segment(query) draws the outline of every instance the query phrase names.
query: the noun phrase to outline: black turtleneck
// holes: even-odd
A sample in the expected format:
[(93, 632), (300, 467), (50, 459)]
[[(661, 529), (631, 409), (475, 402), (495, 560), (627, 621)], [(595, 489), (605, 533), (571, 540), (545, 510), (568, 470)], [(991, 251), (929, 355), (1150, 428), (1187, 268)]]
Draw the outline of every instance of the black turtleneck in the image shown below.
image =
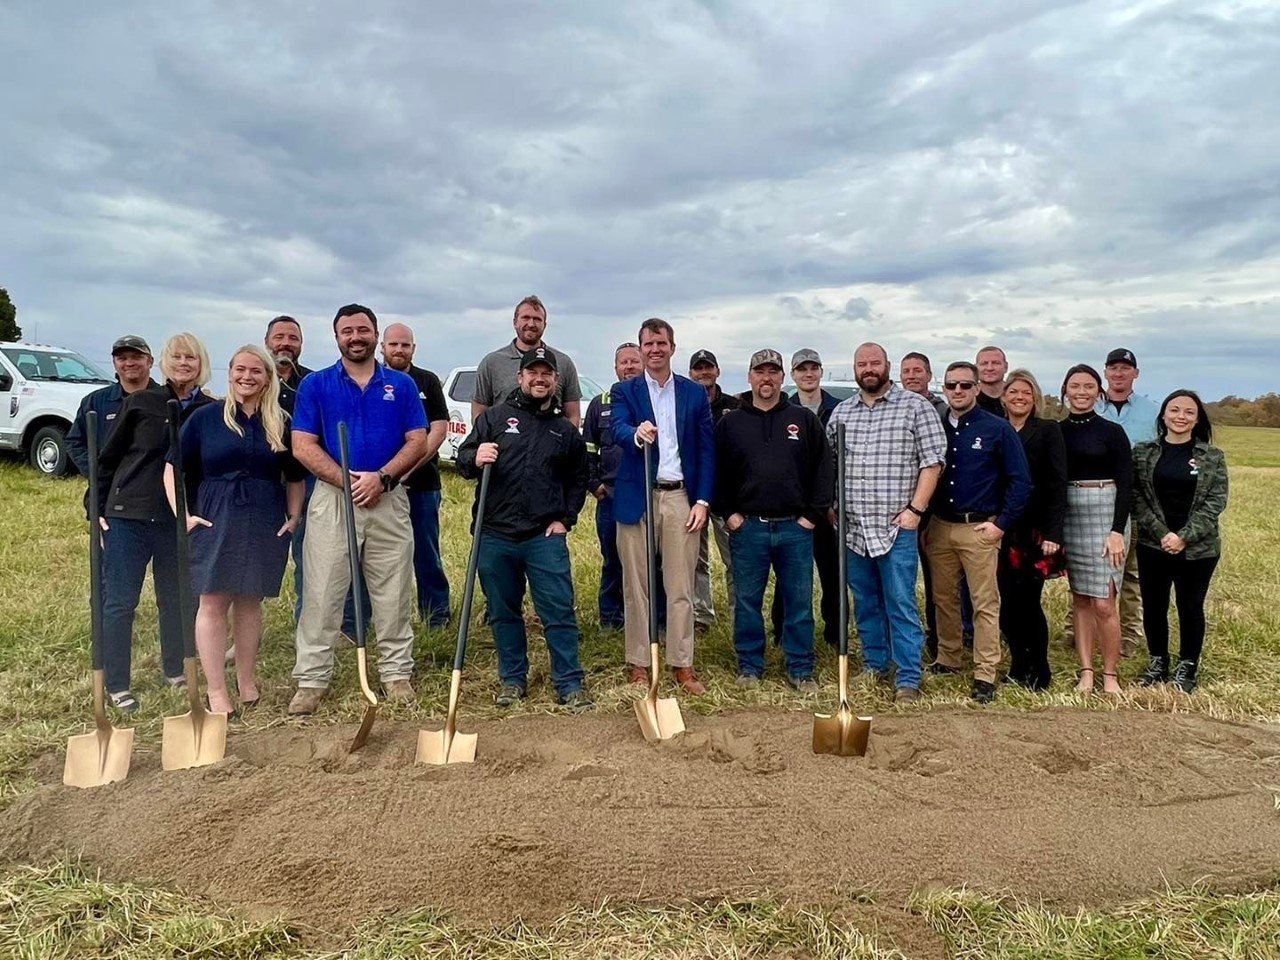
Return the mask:
[(1132, 450), (1124, 430), (1117, 424), (1107, 420), (1091, 411), (1083, 414), (1071, 413), (1062, 424), (1062, 431), (1067, 457), (1067, 481), (1088, 480), (1114, 480), (1116, 488), (1116, 501), (1112, 527), (1113, 532), (1123, 533), (1129, 517), (1132, 483)]

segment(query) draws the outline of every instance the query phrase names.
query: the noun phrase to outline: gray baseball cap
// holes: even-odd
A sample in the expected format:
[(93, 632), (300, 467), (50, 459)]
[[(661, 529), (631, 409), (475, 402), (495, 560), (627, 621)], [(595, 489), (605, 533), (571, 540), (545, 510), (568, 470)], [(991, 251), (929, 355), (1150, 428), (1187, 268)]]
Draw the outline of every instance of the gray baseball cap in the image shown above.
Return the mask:
[(118, 338), (112, 346), (112, 356), (125, 351), (136, 351), (152, 357), (152, 351), (145, 339), (137, 335), (125, 335)]
[(822, 367), (822, 362), (820, 356), (817, 351), (811, 348), (804, 348), (795, 352), (792, 357), (791, 366), (793, 370), (804, 363), (811, 362), (816, 364)]

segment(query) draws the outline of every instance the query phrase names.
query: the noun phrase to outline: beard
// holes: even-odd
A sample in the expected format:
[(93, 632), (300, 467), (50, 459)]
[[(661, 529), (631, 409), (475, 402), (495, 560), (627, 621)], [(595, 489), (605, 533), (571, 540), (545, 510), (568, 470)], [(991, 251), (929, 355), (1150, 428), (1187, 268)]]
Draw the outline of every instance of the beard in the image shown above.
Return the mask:
[(402, 356), (393, 356), (395, 357), (384, 358), (387, 366), (398, 371), (407, 371), (411, 365), (411, 360)]
[(339, 344), (340, 353), (344, 358), (353, 362), (362, 362), (370, 358), (373, 354), (374, 340), (352, 340), (345, 344)]
[(870, 371), (859, 376), (857, 380), (859, 387), (871, 393), (875, 393), (885, 385), (888, 381), (888, 375), (877, 372)]

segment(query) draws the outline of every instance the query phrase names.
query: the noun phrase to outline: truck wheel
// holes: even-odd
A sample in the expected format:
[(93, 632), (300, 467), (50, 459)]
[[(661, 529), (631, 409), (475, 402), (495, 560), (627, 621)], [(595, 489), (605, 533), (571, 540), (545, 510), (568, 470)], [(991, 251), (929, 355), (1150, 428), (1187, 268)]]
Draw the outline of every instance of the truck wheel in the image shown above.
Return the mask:
[(32, 438), (29, 455), (30, 463), (39, 472), (47, 476), (59, 477), (67, 475), (71, 468), (66, 442), (66, 429), (55, 425), (48, 425), (39, 429)]

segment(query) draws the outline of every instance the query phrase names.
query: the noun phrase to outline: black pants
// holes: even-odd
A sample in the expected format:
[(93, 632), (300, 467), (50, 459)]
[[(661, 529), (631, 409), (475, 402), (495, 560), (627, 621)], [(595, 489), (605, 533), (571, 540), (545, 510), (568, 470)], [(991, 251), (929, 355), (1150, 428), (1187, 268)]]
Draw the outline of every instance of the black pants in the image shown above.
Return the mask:
[(1048, 689), (1051, 677), (1048, 655), (1049, 628), (1041, 603), (1043, 581), (1038, 578), (1006, 570), (1002, 562), (997, 578), (1001, 604), (999, 622), (1001, 631), (1007, 639), (1011, 657), (1009, 679), (1035, 690)]
[[(838, 567), (838, 534), (834, 525), (824, 521), (816, 524), (813, 533), (813, 555), (821, 588), (820, 609), (824, 623), (823, 634), (825, 641), (835, 649), (839, 643), (839, 591), (844, 588), (840, 583)], [(771, 621), (775, 642), (781, 642), (783, 617), (781, 591), (775, 589), (771, 610)]]
[(1171, 588), (1175, 595), (1180, 627), (1179, 659), (1199, 662), (1206, 626), (1204, 608), (1209, 585), (1219, 559), (1215, 556), (1192, 560), (1186, 558), (1185, 553), (1173, 554), (1140, 543), (1137, 548), (1143, 619), (1149, 653), (1153, 657), (1169, 657), (1169, 631), (1168, 614)]

